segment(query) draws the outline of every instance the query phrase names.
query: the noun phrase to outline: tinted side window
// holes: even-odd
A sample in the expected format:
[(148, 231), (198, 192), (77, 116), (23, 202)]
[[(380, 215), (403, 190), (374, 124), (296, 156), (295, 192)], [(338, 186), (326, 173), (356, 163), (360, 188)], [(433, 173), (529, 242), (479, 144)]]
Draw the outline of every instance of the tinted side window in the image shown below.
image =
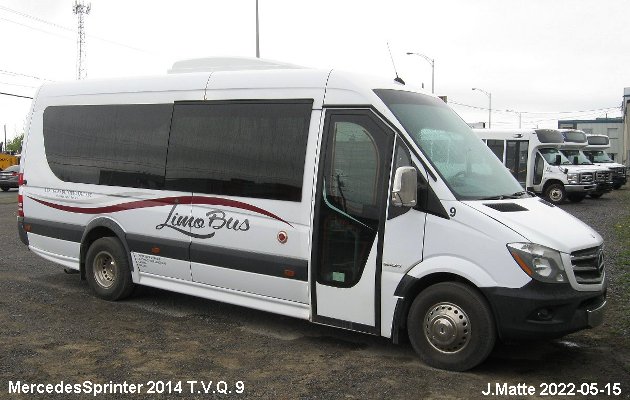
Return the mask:
[(504, 143), (506, 143), (502, 140), (494, 140), (489, 139), (487, 142), (488, 147), (492, 150), (495, 155), (503, 162), (504, 148)]
[(166, 175), (166, 189), (213, 194), (295, 201), (301, 200), (305, 155), (312, 104), (310, 100), (287, 103), (273, 102), (205, 102), (176, 104), (172, 124)]
[(43, 130), (46, 155), (50, 168), (59, 179), (70, 182), (157, 189), (163, 188), (164, 175), (169, 131), (173, 104), (145, 104), (141, 105), (109, 105), (55, 106), (45, 109)]

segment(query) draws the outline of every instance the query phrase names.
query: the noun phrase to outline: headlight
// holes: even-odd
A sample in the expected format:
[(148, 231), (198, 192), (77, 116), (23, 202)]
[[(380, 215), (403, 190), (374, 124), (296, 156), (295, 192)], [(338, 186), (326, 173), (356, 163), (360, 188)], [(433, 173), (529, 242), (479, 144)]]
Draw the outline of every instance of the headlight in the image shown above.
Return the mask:
[(576, 184), (579, 183), (579, 174), (575, 173), (571, 173), (567, 175), (568, 182), (572, 184)]
[(557, 251), (537, 244), (529, 243), (512, 243), (507, 245), (509, 251), (516, 262), (526, 274), (533, 278), (543, 282), (554, 283), (563, 283), (567, 281), (560, 253)]

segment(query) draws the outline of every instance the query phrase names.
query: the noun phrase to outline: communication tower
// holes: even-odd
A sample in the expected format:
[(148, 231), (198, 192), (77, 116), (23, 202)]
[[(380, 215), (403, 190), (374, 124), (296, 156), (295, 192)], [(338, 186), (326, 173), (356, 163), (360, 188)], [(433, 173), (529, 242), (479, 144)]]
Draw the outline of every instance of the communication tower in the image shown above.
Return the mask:
[(76, 67), (77, 75), (77, 79), (80, 80), (86, 77), (86, 55), (85, 34), (84, 17), (90, 13), (91, 9), (91, 5), (89, 2), (86, 6), (82, 0), (75, 0), (73, 7), (73, 13), (78, 16), (78, 28), (77, 51), (77, 62)]

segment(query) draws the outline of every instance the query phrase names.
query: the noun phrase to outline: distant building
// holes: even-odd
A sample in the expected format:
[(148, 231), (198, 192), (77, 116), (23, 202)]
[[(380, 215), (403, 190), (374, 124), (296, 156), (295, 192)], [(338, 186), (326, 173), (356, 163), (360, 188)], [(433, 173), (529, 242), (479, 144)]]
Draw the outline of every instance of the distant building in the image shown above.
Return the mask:
[(558, 120), (558, 129), (576, 129), (584, 131), (587, 134), (603, 134), (609, 136), (611, 146), (608, 152), (614, 160), (624, 164), (628, 157), (627, 153), (624, 149), (625, 142), (624, 139), (624, 118), (597, 118), (593, 120)]

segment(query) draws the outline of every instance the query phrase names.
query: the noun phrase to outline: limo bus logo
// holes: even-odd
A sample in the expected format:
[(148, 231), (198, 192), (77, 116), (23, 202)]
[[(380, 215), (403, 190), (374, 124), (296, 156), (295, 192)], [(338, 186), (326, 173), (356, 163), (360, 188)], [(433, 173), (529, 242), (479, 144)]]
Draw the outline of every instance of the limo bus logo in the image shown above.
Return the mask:
[[(253, 205), (239, 201), (215, 197), (195, 196), (188, 196), (170, 197), (135, 201), (100, 207), (81, 207), (59, 204), (27, 196), (32, 200), (45, 206), (67, 212), (83, 214), (107, 214), (154, 207), (171, 205), (170, 212), (164, 221), (156, 226), (157, 231), (167, 227), (189, 236), (202, 239), (213, 237), (218, 230), (226, 229), (243, 232), (250, 229), (250, 221), (246, 218), (241, 220), (228, 216), (225, 211), (218, 209), (213, 209), (206, 211), (204, 217), (196, 217), (177, 213), (178, 207), (200, 205), (206, 205), (235, 208), (266, 216), (293, 227), (289, 222), (268, 211)], [(194, 230), (203, 230), (207, 233), (194, 232)]]
[(182, 215), (176, 212), (178, 206), (176, 203), (171, 209), (165, 221), (154, 228), (159, 231), (165, 227), (172, 229), (188, 236), (200, 239), (205, 239), (212, 238), (216, 232), (212, 232), (205, 234), (199, 233), (195, 233), (194, 230), (220, 230), (225, 229), (237, 231), (248, 231), (250, 227), (248, 218), (241, 221), (232, 217), (227, 217), (224, 211), (216, 209), (206, 213), (204, 218), (191, 215)]

